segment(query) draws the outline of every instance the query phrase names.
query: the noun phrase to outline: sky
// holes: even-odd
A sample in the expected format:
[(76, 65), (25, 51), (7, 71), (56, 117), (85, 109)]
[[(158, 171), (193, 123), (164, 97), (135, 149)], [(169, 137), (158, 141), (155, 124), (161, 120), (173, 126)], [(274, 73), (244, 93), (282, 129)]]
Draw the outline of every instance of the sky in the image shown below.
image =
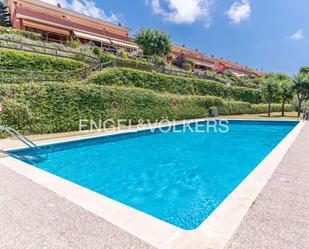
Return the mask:
[(53, 4), (60, 2), (62, 6), (90, 16), (100, 18), (115, 23), (119, 23), (132, 29), (131, 37), (141, 28), (156, 28), (169, 33), (174, 43), (198, 50), (209, 56), (213, 55), (217, 57), (226, 59), (252, 68), (270, 72), (283, 72), (292, 75), (298, 71), (301, 66), (309, 65), (309, 0), (304, 0), (43, 0)]

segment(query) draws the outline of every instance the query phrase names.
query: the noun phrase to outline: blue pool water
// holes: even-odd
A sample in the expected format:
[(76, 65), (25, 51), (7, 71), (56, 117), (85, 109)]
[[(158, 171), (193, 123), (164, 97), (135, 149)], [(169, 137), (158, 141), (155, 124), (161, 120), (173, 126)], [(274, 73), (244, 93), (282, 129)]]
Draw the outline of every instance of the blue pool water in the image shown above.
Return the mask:
[(152, 133), (148, 131), (105, 137), (55, 145), (51, 148), (44, 148), (43, 151), (48, 153), (48, 158), (40, 163), (23, 157), (31, 155), (31, 150), (26, 150), (11, 152), (12, 156), (23, 160), (37, 167), (73, 182), (139, 210), (179, 227), (188, 230), (197, 228), (215, 209), (298, 123), (294, 122), (229, 121), (229, 133), (215, 133), (212, 129), (207, 133), (200, 133), (187, 131), (182, 133), (174, 132), (163, 133), (159, 131)]

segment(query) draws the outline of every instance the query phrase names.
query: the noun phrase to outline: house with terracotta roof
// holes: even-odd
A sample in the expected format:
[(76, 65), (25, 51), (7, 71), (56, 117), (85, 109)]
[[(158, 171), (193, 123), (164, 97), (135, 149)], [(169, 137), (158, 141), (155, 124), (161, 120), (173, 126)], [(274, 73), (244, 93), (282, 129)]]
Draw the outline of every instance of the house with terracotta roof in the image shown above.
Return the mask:
[(84, 44), (91, 42), (102, 48), (107, 48), (112, 47), (119, 48), (123, 48), (130, 52), (139, 49), (139, 48), (129, 36), (130, 29), (101, 20), (80, 14), (73, 11), (62, 8), (60, 4), (56, 6), (36, 0), (5, 0), (5, 3), (9, 8), (13, 28), (41, 33), (45, 39), (49, 40), (66, 41), (70, 38), (77, 38)]
[(172, 53), (170, 56), (169, 61), (170, 61), (178, 56), (183, 55), (188, 59), (194, 61), (196, 69), (206, 70), (210, 70), (214, 71), (218, 73), (223, 73), (227, 71), (231, 72), (234, 76), (243, 76), (252, 75), (260, 78), (263, 74), (262, 72), (245, 67), (229, 61), (213, 57), (209, 57), (205, 55), (197, 50), (195, 50), (174, 44), (172, 48)]
[[(91, 44), (108, 51), (116, 51), (119, 49), (124, 49), (128, 52), (134, 52), (142, 51), (129, 35), (131, 29), (124, 27), (120, 24), (115, 24), (81, 14), (64, 8), (59, 4), (56, 6), (37, 0), (4, 0), (6, 6), (8, 6), (11, 16), (11, 20), (13, 28), (41, 33), (44, 39), (51, 41), (66, 42), (70, 39), (78, 39), (84, 44)], [(211, 70), (220, 73), (228, 71), (237, 76), (241, 76), (254, 75), (258, 77), (264, 75), (260, 72), (225, 60), (207, 56), (200, 52), (195, 50), (174, 44), (172, 47), (172, 54), (166, 58), (169, 62), (178, 56), (183, 55), (194, 62), (196, 69), (205, 70)]]

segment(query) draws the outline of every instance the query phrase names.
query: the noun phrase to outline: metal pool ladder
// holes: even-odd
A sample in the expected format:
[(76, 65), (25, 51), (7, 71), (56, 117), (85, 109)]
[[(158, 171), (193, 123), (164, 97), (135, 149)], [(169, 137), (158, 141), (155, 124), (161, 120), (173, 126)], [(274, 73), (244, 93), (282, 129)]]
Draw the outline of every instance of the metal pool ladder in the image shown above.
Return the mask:
[(40, 162), (48, 159), (48, 153), (45, 152), (33, 142), (20, 133), (14, 129), (9, 127), (5, 127), (0, 125), (0, 130), (6, 131), (6, 132), (15, 137), (24, 144), (28, 147), (35, 152), (34, 155), (16, 156), (17, 158), (29, 160), (36, 162)]
[(14, 129), (9, 127), (5, 127), (0, 125), (0, 130), (6, 131), (6, 132), (15, 137), (24, 144), (30, 148), (37, 151), (37, 150), (41, 150), (40, 149), (37, 145), (20, 133)]

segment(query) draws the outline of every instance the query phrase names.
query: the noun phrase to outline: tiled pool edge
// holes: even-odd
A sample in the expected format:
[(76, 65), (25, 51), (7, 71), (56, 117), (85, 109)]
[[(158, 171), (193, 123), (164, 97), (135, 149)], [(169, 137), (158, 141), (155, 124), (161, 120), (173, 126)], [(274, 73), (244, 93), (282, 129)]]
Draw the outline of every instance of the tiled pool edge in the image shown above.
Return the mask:
[[(23, 175), (37, 183), (51, 190), (112, 223), (150, 244), (156, 247), (163, 248), (188, 248), (188, 245), (195, 248), (223, 248), (233, 234), (253, 202), (261, 191), (287, 151), (296, 138), (303, 126), (303, 122), (300, 122), (259, 165), (227, 198), (204, 222), (198, 229), (191, 231), (185, 231), (141, 212), (112, 200), (82, 187), (10, 157), (0, 159), (1, 164)], [(74, 140), (78, 140), (77, 136)]]
[(207, 246), (211, 248), (223, 248), (231, 238), (249, 209), (271, 177), (276, 169), (304, 126), (305, 122), (300, 122), (267, 156), (243, 181), (214, 211), (202, 224), (197, 230), (201, 230), (206, 235), (205, 237), (208, 241)]

